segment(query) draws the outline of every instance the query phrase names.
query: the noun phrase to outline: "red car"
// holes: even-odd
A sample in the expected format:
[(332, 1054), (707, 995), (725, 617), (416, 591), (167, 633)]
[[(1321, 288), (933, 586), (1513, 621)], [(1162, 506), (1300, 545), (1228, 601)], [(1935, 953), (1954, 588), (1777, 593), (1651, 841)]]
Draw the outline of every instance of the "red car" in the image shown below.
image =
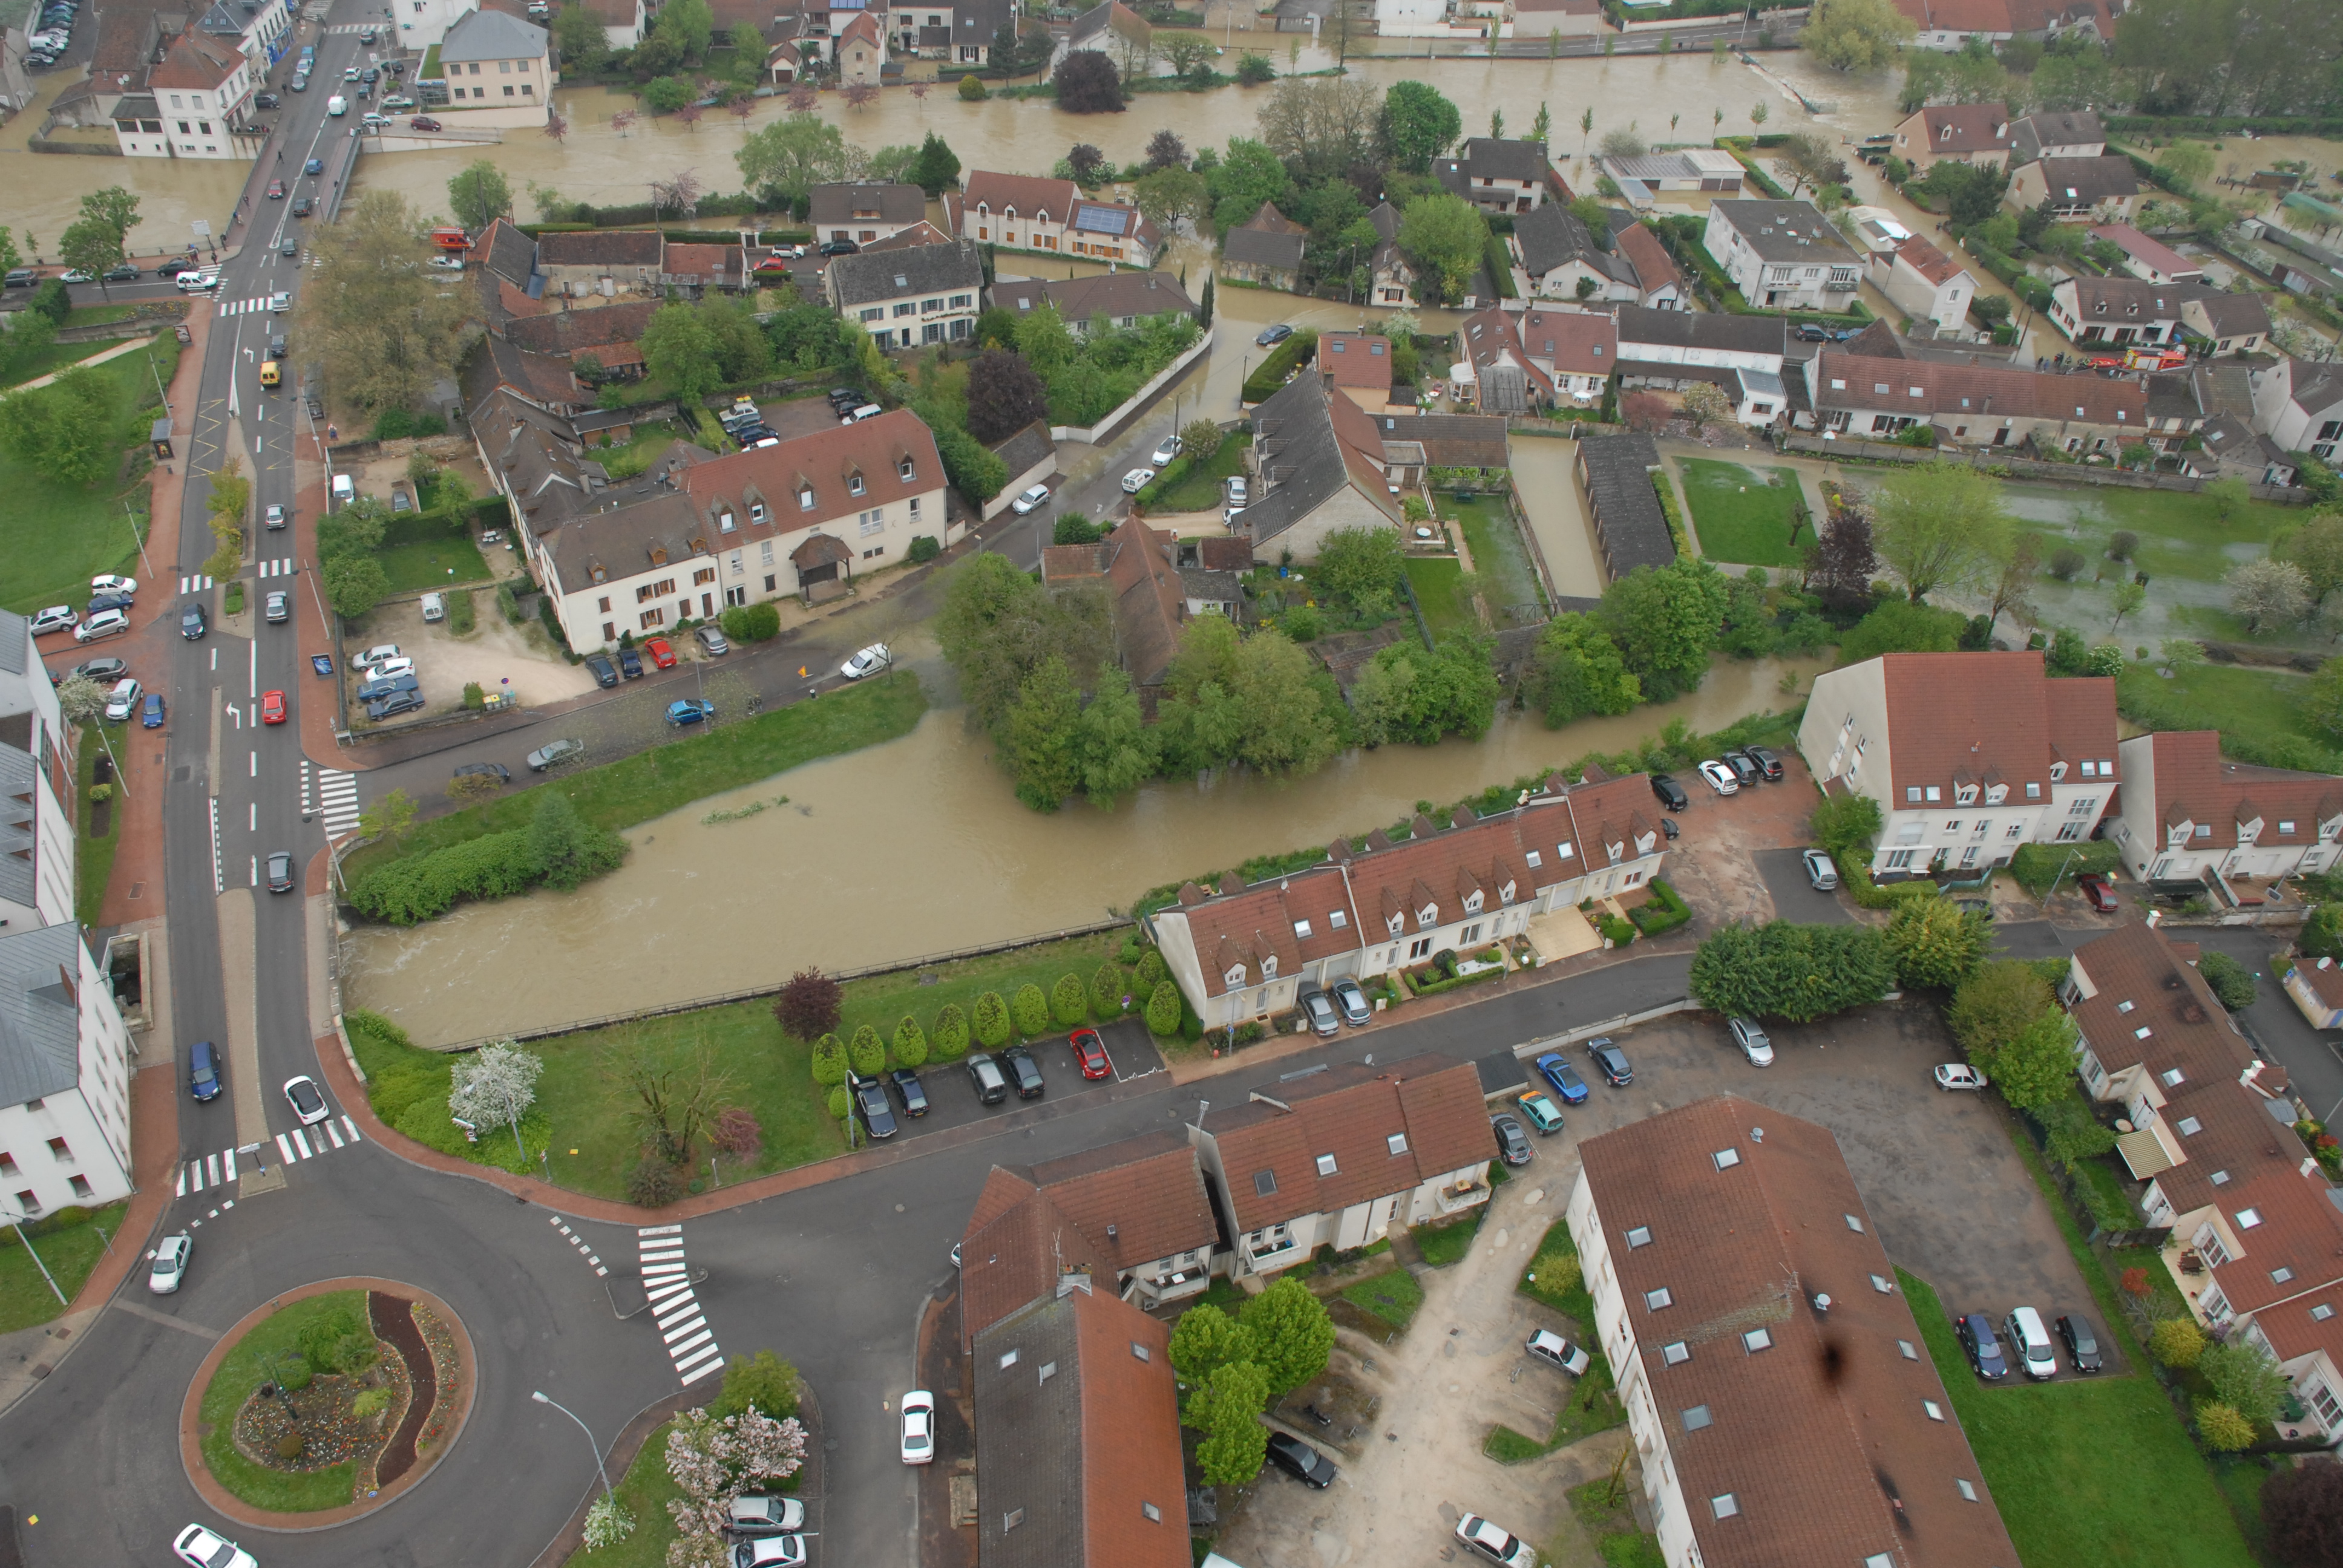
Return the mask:
[(280, 179), (274, 179), (269, 183), (266, 193), (267, 199), (282, 199), (286, 194), (285, 183)]
[(1084, 1029), (1074, 1031), (1070, 1038), (1070, 1044), (1076, 1058), (1082, 1077), (1087, 1080), (1101, 1080), (1110, 1077), (1112, 1070), (1100, 1037), (1095, 1030)]
[(2077, 878), (2077, 886), (2097, 913), (2109, 914), (2117, 912), (2119, 906), (2112, 889), (2105, 877), (2096, 873), (2087, 873)]
[(670, 644), (663, 638), (649, 638), (643, 646), (657, 668), (663, 669), (674, 668), (678, 661)]
[(285, 723), (287, 719), (287, 709), (285, 694), (282, 690), (271, 690), (264, 694), (261, 704), (261, 718), (264, 724), (273, 725)]
[(431, 117), (419, 116), (411, 117), (408, 123), (410, 130), (431, 132), (437, 132), (443, 129), (441, 123)]

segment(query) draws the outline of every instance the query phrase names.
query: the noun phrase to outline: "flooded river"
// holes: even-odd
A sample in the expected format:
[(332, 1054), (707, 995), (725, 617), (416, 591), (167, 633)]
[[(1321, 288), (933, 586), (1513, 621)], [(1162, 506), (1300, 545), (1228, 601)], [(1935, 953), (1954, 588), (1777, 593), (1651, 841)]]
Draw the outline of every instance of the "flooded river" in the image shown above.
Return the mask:
[[(1284, 785), (1227, 778), (1206, 787), (1161, 781), (1108, 813), (1082, 806), (1046, 817), (1021, 807), (959, 709), (932, 711), (910, 737), (860, 752), (809, 764), (758, 786), (709, 799), (636, 829), (626, 866), (584, 889), (471, 907), (415, 930), (363, 928), (344, 944), (346, 1000), (391, 1015), (421, 1041), (443, 1043), (772, 983), (809, 964), (835, 970), (907, 960), (995, 938), (1100, 920), (1154, 885), (1398, 820), (1423, 799), (1442, 803), (1596, 750), (1629, 747), (1679, 716), (1704, 731), (1786, 701), (1776, 687), (1786, 669), (1810, 683), (1816, 663), (1722, 662), (1692, 699), (1553, 732), (1531, 717), (1503, 718), (1483, 742), (1353, 752), (1314, 776)], [(758, 801), (768, 809), (740, 820), (709, 823), (706, 818)]]

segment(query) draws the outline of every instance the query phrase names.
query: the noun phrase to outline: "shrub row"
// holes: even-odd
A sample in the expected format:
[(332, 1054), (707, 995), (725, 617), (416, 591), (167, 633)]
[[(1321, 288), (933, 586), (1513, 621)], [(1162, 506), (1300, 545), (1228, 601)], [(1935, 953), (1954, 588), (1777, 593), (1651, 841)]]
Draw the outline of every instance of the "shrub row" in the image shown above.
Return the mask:
[(363, 876), (349, 890), (350, 901), (368, 917), (397, 925), (410, 925), (437, 917), (465, 899), (494, 899), (514, 895), (540, 884), (570, 890), (619, 864), (628, 847), (620, 834), (583, 822), (567, 797), (549, 789), (541, 796), (529, 827), (494, 833), (392, 861)]
[(1651, 478), (1667, 525), (1674, 547), (1680, 557), (1688, 557), (1693, 554), (1673, 485), (1667, 476), (1665, 468), (1653, 472)]
[(1242, 392), (1242, 400), (1249, 405), (1265, 401), (1282, 387), (1291, 372), (1314, 358), (1318, 335), (1314, 328), (1302, 327), (1274, 348), (1245, 381)]
[(1689, 922), (1693, 913), (1681, 897), (1664, 879), (1655, 878), (1649, 884), (1651, 901), (1630, 910), (1630, 918), (1645, 937), (1654, 937)]

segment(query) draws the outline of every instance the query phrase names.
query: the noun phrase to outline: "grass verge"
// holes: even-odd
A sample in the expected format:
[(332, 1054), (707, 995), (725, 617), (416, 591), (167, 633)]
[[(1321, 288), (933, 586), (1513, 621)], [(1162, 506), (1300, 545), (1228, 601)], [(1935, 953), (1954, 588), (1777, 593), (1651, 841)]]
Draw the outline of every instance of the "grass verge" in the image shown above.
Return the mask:
[[(1656, 1537), (1640, 1531), (1634, 1516), (1628, 1488), (1623, 1484), (1614, 1494), (1608, 1478), (1587, 1482), (1567, 1493), (1574, 1520), (1607, 1568), (1664, 1568), (1665, 1560)], [(1558, 1542), (1544, 1553), (1548, 1560), (1567, 1562), (1579, 1555)]]
[(1395, 1331), (1404, 1331), (1423, 1302), (1423, 1292), (1413, 1274), (1403, 1268), (1372, 1276), (1345, 1287), (1339, 1294), (1362, 1312), (1390, 1324)]
[(1551, 1222), (1516, 1289), (1570, 1319), (1570, 1338), (1587, 1351), (1592, 1362), (1586, 1374), (1575, 1382), (1558, 1413), (1548, 1447), (1557, 1447), (1624, 1422), (1624, 1410), (1616, 1394), (1614, 1372), (1603, 1349), (1592, 1341), (1594, 1310), (1591, 1295), (1584, 1286), (1578, 1256), (1565, 1220)]
[(625, 1541), (592, 1553), (581, 1548), (568, 1561), (599, 1568), (666, 1568), (668, 1546), (678, 1539), (667, 1503), (683, 1495), (665, 1464), (666, 1442), (672, 1423), (663, 1423), (652, 1432), (614, 1489), (621, 1505), (635, 1521), (635, 1529)]
[(1771, 567), (1800, 565), (1801, 557), (1792, 534), (1803, 494), (1795, 471), (1778, 467), (1764, 473), (1737, 464), (1710, 459), (1689, 459), (1683, 463), (1683, 486), (1703, 556), (1720, 561)]
[(1485, 1216), (1487, 1204), (1475, 1206), (1467, 1215), (1440, 1224), (1416, 1227), (1411, 1233), (1425, 1264), (1440, 1268), (1451, 1267), (1465, 1256)]
[(755, 716), (683, 740), (670, 741), (604, 766), (582, 769), (419, 824), (399, 843), (371, 845), (349, 857), (345, 869), (351, 880), (401, 855), (425, 853), (486, 835), (527, 827), (534, 816), (536, 789), (556, 787), (568, 795), (584, 819), (606, 829), (625, 829), (708, 796), (762, 779), (821, 757), (850, 751), (908, 735), (926, 709), (927, 700), (916, 677), (900, 672), (843, 692)]
[(1226, 478), (1244, 472), (1244, 457), (1249, 444), (1240, 437), (1228, 437), (1207, 463), (1192, 466), (1177, 484), (1154, 495), (1149, 503), (1151, 513), (1188, 513), (1212, 509), (1224, 504)]
[(1407, 557), (1403, 568), (1434, 642), (1442, 641), (1453, 634), (1480, 631), (1481, 624), (1468, 591), (1461, 562), (1453, 557)]
[(1502, 498), (1480, 498), (1464, 502), (1450, 497), (1440, 501), (1442, 515), (1460, 526), (1477, 574), (1483, 599), (1503, 625), (1504, 610), (1514, 606), (1544, 606), (1544, 595), (1531, 562), (1523, 532)]
[(233, 1348), (215, 1373), (200, 1402), (201, 1451), (211, 1475), (236, 1496), (252, 1506), (284, 1513), (311, 1512), (344, 1506), (352, 1502), (355, 1461), (303, 1474), (280, 1472), (252, 1462), (236, 1449), (232, 1435), (235, 1417), (263, 1376), (256, 1365), (261, 1359), (276, 1360), (297, 1350), (297, 1336), (304, 1326), (317, 1318), (353, 1308), (363, 1316), (367, 1310), (365, 1291), (329, 1292), (293, 1303), (260, 1322)]
[(85, 725), (79, 741), (76, 771), (76, 799), (71, 804), (76, 819), (76, 916), (85, 928), (98, 926), (100, 912), (121, 837), (122, 819), (127, 804), (117, 787), (108, 809), (108, 831), (101, 837), (90, 831), (96, 807), (89, 798), (98, 759), (106, 754), (96, 725)]
[(2207, 664), (2177, 668), (2169, 680), (2158, 676), (2159, 661), (2128, 662), (2117, 680), (2118, 707), (2126, 718), (2155, 729), (2217, 729), (2220, 733), (2222, 752), (2235, 759), (2315, 770), (2343, 770), (2343, 749), (2337, 747), (2334, 736), (2318, 729), (2307, 716), (2303, 699), (2310, 678), (2294, 672), (2232, 665)]
[(1984, 1387), (1969, 1371), (1944, 1308), (1929, 1284), (1900, 1269), (1897, 1272), (1930, 1352), (2021, 1560), (2027, 1563), (2123, 1563), (2133, 1568), (2251, 1568), (2256, 1560), (2210, 1472), (2160, 1388), (2147, 1375), (2102, 1376), (2026, 1386)]
[[(0, 450), (0, 493), (9, 499), (0, 514), (0, 608), (29, 615), (47, 606), (85, 602), (91, 577), (107, 572), (139, 577), (137, 540), (123, 504), (126, 493), (113, 476), (87, 487), (51, 481), (15, 455)], [(166, 334), (146, 351), (130, 353), (92, 369), (111, 390), (116, 451), (145, 447), (153, 411), (157, 411), (156, 377), (168, 384), (181, 347)], [(144, 485), (130, 498), (144, 528)]]
[(1548, 1451), (1547, 1446), (1505, 1425), (1498, 1424), (1491, 1428), (1483, 1445), (1483, 1454), (1500, 1463), (1513, 1464), (1543, 1456)]
[(491, 581), (493, 573), (468, 534), (386, 547), (376, 553), (385, 569), (391, 594), (428, 591), (459, 585)]
[(117, 1204), (90, 1213), (81, 1222), (32, 1236), (35, 1256), (28, 1255), (13, 1229), (0, 1233), (0, 1333), (49, 1322), (66, 1310), (41, 1272), (43, 1265), (70, 1302), (117, 1236), (127, 1204)]

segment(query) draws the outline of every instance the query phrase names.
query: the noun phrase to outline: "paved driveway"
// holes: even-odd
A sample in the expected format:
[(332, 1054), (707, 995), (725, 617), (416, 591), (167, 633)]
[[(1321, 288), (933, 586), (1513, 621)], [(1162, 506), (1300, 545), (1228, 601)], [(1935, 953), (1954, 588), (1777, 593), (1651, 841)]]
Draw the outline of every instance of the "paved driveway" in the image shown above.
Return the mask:
[(1850, 923), (1854, 918), (1837, 893), (1817, 891), (1813, 887), (1805, 868), (1800, 849), (1779, 849), (1756, 851), (1754, 859), (1773, 900), (1776, 919), (1803, 923)]

